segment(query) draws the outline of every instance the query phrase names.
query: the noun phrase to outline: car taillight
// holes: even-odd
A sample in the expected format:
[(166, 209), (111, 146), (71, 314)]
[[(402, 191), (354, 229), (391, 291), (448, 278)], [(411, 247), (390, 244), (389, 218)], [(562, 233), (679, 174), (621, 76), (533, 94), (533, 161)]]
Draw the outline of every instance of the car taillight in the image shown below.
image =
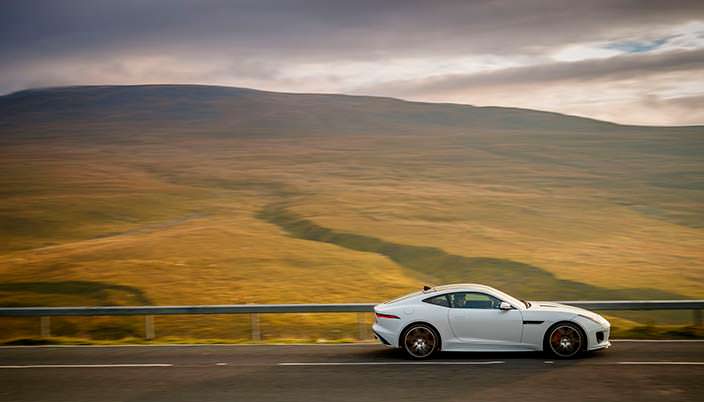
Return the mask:
[(377, 318), (397, 319), (400, 319), (400, 317), (395, 315), (378, 313), (379, 312), (375, 313)]

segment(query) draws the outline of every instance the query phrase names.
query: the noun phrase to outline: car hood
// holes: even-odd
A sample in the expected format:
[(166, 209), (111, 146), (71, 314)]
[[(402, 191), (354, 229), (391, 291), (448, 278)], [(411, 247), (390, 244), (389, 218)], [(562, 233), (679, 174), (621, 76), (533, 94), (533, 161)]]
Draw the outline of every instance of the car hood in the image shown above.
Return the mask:
[(580, 315), (585, 316), (591, 319), (601, 323), (606, 322), (606, 320), (600, 315), (594, 312), (581, 308), (564, 304), (557, 303), (553, 302), (546, 302), (537, 301), (531, 302), (531, 306), (527, 311), (535, 311), (556, 312), (571, 313)]

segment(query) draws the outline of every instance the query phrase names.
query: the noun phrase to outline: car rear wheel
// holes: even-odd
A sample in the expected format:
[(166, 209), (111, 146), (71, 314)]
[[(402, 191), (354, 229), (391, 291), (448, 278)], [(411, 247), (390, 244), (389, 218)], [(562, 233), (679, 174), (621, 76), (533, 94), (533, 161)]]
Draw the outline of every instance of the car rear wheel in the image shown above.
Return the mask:
[(410, 357), (416, 359), (422, 359), (430, 357), (438, 348), (439, 342), (439, 338), (433, 328), (424, 324), (414, 324), (405, 331), (402, 340), (403, 348)]
[(558, 358), (570, 358), (578, 356), (584, 349), (586, 340), (581, 329), (576, 324), (565, 322), (556, 324), (547, 331), (544, 343), (544, 350), (548, 352), (552, 355)]

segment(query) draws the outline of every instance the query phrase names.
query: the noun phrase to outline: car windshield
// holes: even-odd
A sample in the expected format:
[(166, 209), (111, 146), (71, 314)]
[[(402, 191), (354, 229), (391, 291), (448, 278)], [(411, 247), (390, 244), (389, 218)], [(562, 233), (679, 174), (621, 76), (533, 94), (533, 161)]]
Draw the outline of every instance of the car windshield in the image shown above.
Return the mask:
[(522, 304), (526, 306), (526, 308), (530, 307), (530, 303), (520, 300), (501, 291), (497, 289), (493, 289), (497, 296), (504, 301), (505, 301), (514, 306), (518, 306)]

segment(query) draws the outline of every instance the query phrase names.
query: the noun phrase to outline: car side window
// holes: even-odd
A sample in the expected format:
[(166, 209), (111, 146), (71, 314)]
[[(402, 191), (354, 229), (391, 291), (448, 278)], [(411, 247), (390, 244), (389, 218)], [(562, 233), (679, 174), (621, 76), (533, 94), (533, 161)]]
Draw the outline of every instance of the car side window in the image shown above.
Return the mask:
[(500, 309), (501, 300), (487, 294), (475, 292), (458, 292), (450, 295), (449, 296), (451, 308), (480, 309)]
[(424, 302), (440, 306), (446, 307), (450, 307), (450, 303), (448, 299), (447, 295), (441, 295), (433, 297), (423, 300)]

